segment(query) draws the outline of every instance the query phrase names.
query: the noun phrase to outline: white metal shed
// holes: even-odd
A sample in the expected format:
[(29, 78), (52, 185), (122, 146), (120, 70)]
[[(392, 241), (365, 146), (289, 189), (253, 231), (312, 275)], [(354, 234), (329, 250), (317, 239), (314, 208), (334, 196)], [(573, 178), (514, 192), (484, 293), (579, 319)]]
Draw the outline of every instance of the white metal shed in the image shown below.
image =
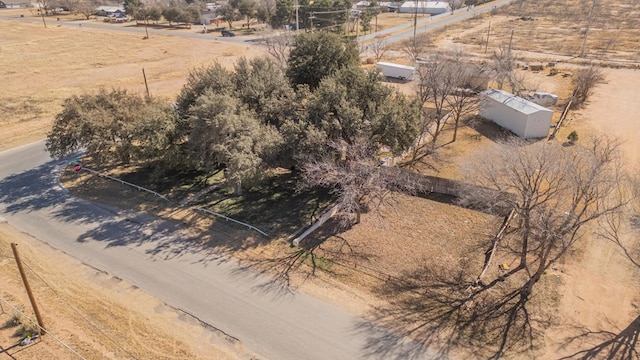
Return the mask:
[(502, 90), (494, 89), (490, 89), (481, 93), (481, 98), (479, 115), (494, 122), (499, 125), (511, 131), (520, 137), (527, 139), (530, 138), (541, 138), (547, 136), (550, 128), (553, 111), (542, 106), (529, 101)]

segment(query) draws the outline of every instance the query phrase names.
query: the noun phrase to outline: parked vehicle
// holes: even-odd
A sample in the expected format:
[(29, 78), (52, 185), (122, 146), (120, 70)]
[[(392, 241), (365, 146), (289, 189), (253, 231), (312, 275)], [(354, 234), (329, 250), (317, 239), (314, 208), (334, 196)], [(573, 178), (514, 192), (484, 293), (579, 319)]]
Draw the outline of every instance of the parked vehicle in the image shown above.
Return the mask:
[(413, 80), (416, 71), (414, 67), (398, 64), (383, 62), (378, 62), (375, 67), (380, 70), (384, 76), (394, 78), (401, 80)]
[(222, 30), (221, 33), (222, 36), (225, 37), (234, 37), (235, 35), (236, 34), (232, 31), (228, 30)]

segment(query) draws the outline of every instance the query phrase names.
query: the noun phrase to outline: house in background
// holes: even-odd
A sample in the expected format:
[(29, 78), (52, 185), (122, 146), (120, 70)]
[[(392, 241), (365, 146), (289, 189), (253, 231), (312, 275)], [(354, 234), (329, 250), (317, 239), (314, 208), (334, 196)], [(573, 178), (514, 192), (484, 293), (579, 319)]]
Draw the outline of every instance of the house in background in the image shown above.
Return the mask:
[(520, 137), (525, 139), (534, 138), (542, 138), (547, 136), (550, 128), (553, 111), (542, 106), (529, 101), (502, 90), (492, 89), (481, 92), (479, 115), (494, 122), (502, 127), (511, 131)]
[(447, 1), (406, 1), (400, 6), (399, 13), (412, 13), (425, 14), (436, 15), (444, 13), (451, 11), (451, 7)]
[(95, 14), (98, 16), (123, 16), (125, 15), (125, 11), (124, 6), (100, 6), (95, 9)]

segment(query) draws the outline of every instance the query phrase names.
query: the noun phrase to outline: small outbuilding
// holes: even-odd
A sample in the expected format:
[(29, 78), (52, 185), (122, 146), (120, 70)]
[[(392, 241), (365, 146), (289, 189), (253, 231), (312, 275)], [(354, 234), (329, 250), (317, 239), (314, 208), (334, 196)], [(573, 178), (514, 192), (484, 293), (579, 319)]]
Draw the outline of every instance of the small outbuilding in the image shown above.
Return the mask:
[(534, 138), (542, 138), (547, 136), (550, 128), (553, 111), (542, 106), (529, 101), (502, 90), (494, 89), (490, 89), (481, 93), (479, 115), (494, 122), (502, 127), (511, 131), (520, 137), (525, 139)]

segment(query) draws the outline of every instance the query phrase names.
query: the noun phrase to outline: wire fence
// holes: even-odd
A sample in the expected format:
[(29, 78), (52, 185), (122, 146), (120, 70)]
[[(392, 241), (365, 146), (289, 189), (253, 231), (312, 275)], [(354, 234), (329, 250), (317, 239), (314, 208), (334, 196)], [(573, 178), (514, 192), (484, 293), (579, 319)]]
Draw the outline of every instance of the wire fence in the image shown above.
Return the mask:
[[(163, 195), (154, 191), (132, 183), (125, 181), (109, 175), (103, 174), (99, 172), (89, 168), (82, 166), (80, 170), (85, 170), (91, 173), (101, 177), (106, 178), (110, 180), (115, 181), (126, 186), (132, 187), (140, 191), (144, 191), (162, 199), (168, 202), (172, 203), (174, 202)], [(192, 207), (192, 209), (224, 219), (238, 224), (246, 227), (257, 232), (266, 237), (269, 237), (268, 233), (265, 232), (254, 226), (207, 209), (199, 207)], [(77, 162), (72, 162), (75, 164), (80, 164)]]
[[(50, 329), (45, 329), (41, 327), (38, 323), (26, 314), (1, 297), (0, 298), (0, 302), (5, 304), (18, 314), (19, 314), (25, 319), (26, 319), (35, 326), (42, 332), (46, 332), (47, 336), (52, 338), (68, 350), (78, 358), (80, 359), (87, 360), (70, 346), (65, 343), (58, 337), (53, 334)], [(8, 352), (7, 355), (12, 356)]]

